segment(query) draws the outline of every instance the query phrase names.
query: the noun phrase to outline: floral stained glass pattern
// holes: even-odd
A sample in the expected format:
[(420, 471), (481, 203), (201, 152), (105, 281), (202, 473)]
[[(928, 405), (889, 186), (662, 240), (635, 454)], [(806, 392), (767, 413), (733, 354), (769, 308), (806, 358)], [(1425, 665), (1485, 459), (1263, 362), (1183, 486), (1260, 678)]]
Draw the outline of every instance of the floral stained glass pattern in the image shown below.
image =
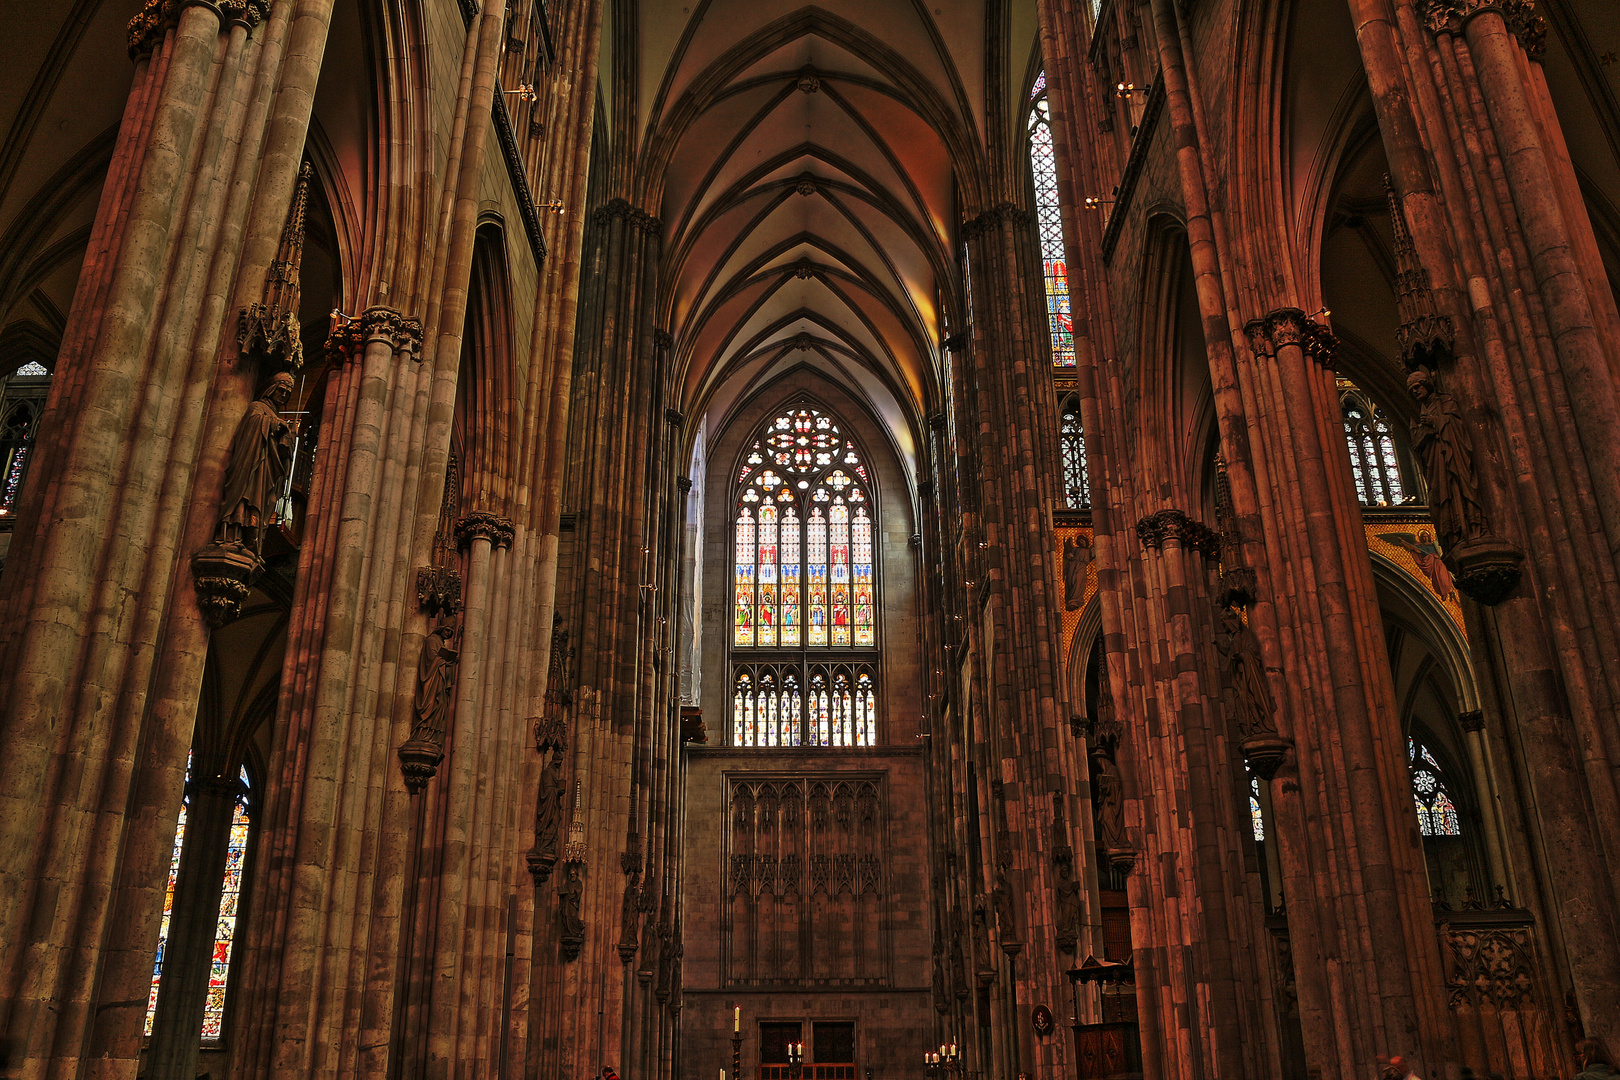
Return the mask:
[(1422, 836), (1453, 837), (1461, 835), (1460, 818), (1444, 778), (1444, 772), (1428, 747), (1409, 737), (1408, 744), (1412, 786)]
[(1262, 809), (1259, 797), (1259, 777), (1251, 777), (1250, 781), (1251, 789), (1250, 800), (1249, 798), (1253, 837), (1256, 842), (1265, 842), (1265, 829)]
[(1039, 233), (1054, 367), (1073, 367), (1076, 363), (1071, 304), (1061, 223), (1056, 167), (1044, 71), (1036, 82), (1028, 118), (1029, 150), (1034, 187), (1036, 216)]

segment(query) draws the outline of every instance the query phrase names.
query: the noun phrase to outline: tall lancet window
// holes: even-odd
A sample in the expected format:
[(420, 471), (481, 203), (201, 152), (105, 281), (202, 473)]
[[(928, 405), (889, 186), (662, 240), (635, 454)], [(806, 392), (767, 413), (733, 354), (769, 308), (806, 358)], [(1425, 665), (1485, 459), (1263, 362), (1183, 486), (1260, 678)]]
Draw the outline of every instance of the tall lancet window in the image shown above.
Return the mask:
[[(200, 1035), (205, 1040), (218, 1040), (222, 1037), (226, 995), (232, 960), (237, 918), (250, 833), (250, 780), (246, 768), (241, 768), (226, 845), (225, 862), (212, 951), (210, 956), (206, 996)], [(166, 888), (159, 940), (145, 1019), (145, 1034), (152, 1034), (174, 908), (176, 889), (191, 807), (190, 784), (190, 762), (188, 758), (187, 791), (181, 807)]]
[(775, 416), (745, 454), (736, 477), (733, 591), (733, 744), (743, 746), (871, 746), (877, 742), (876, 508), (866, 459), (835, 418), (814, 407), (800, 406)]
[(1362, 391), (1347, 379), (1339, 378), (1338, 383), (1346, 442), (1359, 502), (1369, 506), (1393, 505), (1406, 501), (1406, 492), (1402, 483), (1399, 459), (1393, 434), (1385, 413)]
[(1065, 506), (1071, 509), (1088, 509), (1091, 505), (1091, 498), (1084, 436), (1078, 397), (1070, 396), (1064, 400), (1059, 427), (1060, 455), (1063, 476)]
[(1057, 174), (1044, 70), (1035, 80), (1028, 117), (1029, 149), (1052, 349), (1052, 363), (1058, 367), (1073, 367), (1076, 361), (1069, 287), (1059, 205)]

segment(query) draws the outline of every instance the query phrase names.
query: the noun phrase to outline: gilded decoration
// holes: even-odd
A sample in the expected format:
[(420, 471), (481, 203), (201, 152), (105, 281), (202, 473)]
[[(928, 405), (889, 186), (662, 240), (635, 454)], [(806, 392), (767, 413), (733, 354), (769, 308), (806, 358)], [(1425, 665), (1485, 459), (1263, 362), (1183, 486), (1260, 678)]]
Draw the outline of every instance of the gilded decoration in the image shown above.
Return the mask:
[[(1072, 603), (1072, 598), (1059, 596), (1063, 655), (1068, 656), (1083, 613), (1097, 592), (1097, 568), (1093, 549), (1094, 531), (1090, 526), (1059, 525), (1054, 528), (1056, 547), (1054, 553), (1055, 565), (1068, 569), (1077, 559), (1083, 562), (1083, 584), (1077, 604)], [(1066, 552), (1071, 563), (1065, 565)]]
[(1416, 513), (1363, 519), (1369, 550), (1381, 556), (1398, 567), (1436, 598), (1466, 639), (1466, 629), (1460, 604), (1460, 594), (1451, 573), (1442, 560), (1433, 525), (1426, 514)]

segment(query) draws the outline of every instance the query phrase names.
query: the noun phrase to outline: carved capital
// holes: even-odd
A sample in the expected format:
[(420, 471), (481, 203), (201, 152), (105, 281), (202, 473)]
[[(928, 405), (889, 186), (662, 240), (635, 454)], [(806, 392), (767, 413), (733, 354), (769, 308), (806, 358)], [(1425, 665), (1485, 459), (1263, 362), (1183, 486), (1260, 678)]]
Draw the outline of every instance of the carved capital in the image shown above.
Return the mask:
[(465, 549), (476, 539), (484, 539), (496, 548), (509, 547), (514, 537), (514, 526), (511, 520), (486, 511), (475, 511), (463, 517), (455, 524), (455, 534), (459, 547)]
[(1473, 17), (1490, 12), (1499, 14), (1531, 59), (1539, 60), (1545, 50), (1547, 27), (1546, 19), (1536, 12), (1533, 0), (1428, 0), (1421, 8), (1426, 26), (1432, 34), (1461, 35)]
[(363, 345), (376, 341), (386, 342), (395, 352), (419, 353), (423, 338), (423, 326), (419, 319), (406, 316), (394, 309), (383, 306), (374, 306), (366, 310), (357, 321), (359, 325), (359, 338)]
[(1146, 548), (1157, 549), (1161, 548), (1165, 540), (1173, 538), (1182, 543), (1187, 535), (1190, 526), (1198, 524), (1180, 510), (1166, 509), (1140, 519), (1136, 525), (1136, 531), (1139, 539)]
[(969, 338), (967, 331), (959, 331), (945, 337), (942, 343), (944, 348), (949, 352), (959, 352), (967, 347)]
[(1254, 320), (1245, 325), (1245, 334), (1255, 355), (1264, 358), (1274, 358), (1279, 350), (1290, 347), (1297, 347), (1303, 350), (1310, 359), (1330, 370), (1335, 369), (1338, 343), (1330, 329), (1316, 322), (1299, 308), (1283, 308), (1272, 312), (1262, 319)]
[(268, 15), (270, 5), (268, 0), (220, 0), (219, 7), (228, 21), (241, 23), (250, 30), (258, 26)]
[(1482, 731), (1484, 727), (1484, 711), (1475, 709), (1462, 712), (1458, 714), (1458, 723), (1465, 731), (1472, 732)]
[(672, 346), (673, 340), (672, 334), (666, 329), (658, 328), (653, 331), (653, 343), (656, 349), (667, 350)]

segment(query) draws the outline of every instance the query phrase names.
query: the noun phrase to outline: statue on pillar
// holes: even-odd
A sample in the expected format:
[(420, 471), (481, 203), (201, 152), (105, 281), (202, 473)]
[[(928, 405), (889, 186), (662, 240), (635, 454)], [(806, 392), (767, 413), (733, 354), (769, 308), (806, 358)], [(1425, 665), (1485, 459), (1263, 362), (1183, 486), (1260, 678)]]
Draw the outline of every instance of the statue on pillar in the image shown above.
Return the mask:
[(1225, 606), (1219, 613), (1220, 626), (1215, 637), (1215, 646), (1225, 662), (1225, 696), (1240, 738), (1275, 730), (1274, 718), (1275, 702), (1267, 681), (1258, 639), (1254, 633), (1244, 622), (1237, 609)]
[(1054, 888), (1055, 896), (1055, 939), (1061, 951), (1073, 953), (1077, 945), (1082, 920), (1081, 885), (1074, 877), (1071, 857), (1057, 859), (1056, 869), (1058, 880)]
[(1084, 595), (1087, 569), (1093, 558), (1091, 539), (1083, 535), (1077, 535), (1065, 541), (1062, 566), (1064, 589), (1064, 610), (1074, 611), (1081, 607)]
[(275, 375), (238, 424), (229, 449), (220, 514), (215, 536), (216, 543), (238, 545), (257, 555), (262, 552), (264, 532), (274, 515), (292, 459), (292, 441), (297, 432), (296, 422), (283, 419), (280, 414), (295, 387), (292, 375), (282, 372)]
[(1479, 495), (1469, 432), (1453, 398), (1436, 390), (1433, 374), (1423, 367), (1407, 377), (1407, 388), (1419, 406), (1419, 415), (1410, 428), (1413, 450), (1423, 465), (1431, 514), (1441, 546), (1448, 552), (1462, 542), (1486, 535), (1489, 530)]
[(562, 753), (560, 749), (552, 751), (539, 781), (535, 821), (535, 844), (526, 859), (537, 886), (547, 881), (558, 856), (560, 829), (566, 787), (562, 769)]
[(567, 962), (578, 958), (585, 942), (585, 925), (582, 915), (583, 889), (583, 863), (578, 860), (572, 859), (565, 864), (564, 877), (557, 890), (559, 909), (560, 934), (559, 939), (562, 958)]
[(458, 632), (457, 622), (453, 618), (439, 624), (424, 641), (419, 659), (417, 686), (413, 704), (414, 720), (411, 736), (398, 750), (404, 782), (412, 795), (418, 792), (433, 778), (443, 757), (443, 740), (459, 659), (459, 650), (452, 646)]

